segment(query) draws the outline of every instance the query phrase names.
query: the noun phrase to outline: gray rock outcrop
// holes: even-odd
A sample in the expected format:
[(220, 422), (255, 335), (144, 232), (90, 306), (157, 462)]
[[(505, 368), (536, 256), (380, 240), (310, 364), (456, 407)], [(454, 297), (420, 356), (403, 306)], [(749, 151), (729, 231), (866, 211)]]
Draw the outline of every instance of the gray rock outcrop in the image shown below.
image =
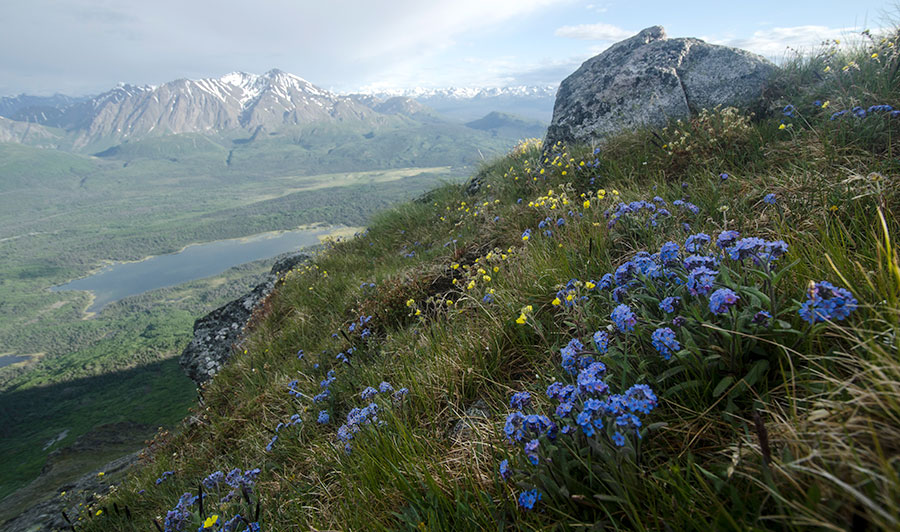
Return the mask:
[(661, 126), (671, 119), (684, 118), (705, 108), (712, 108), (717, 105), (753, 108), (761, 99), (762, 93), (776, 67), (762, 57), (743, 50), (711, 44), (692, 38), (667, 39), (663, 27), (654, 26), (612, 46), (586, 62), (560, 84), (545, 145), (549, 146), (558, 141), (595, 143), (614, 133), (643, 126)]
[(218, 372), (231, 356), (233, 351), (232, 347), (239, 339), (255, 308), (272, 292), (281, 274), (290, 270), (303, 261), (309, 258), (308, 254), (300, 253), (281, 259), (275, 263), (266, 279), (245, 295), (222, 306), (195, 321), (193, 329), (194, 336), (189, 345), (185, 348), (180, 357), (180, 365), (187, 375), (199, 385), (209, 380)]

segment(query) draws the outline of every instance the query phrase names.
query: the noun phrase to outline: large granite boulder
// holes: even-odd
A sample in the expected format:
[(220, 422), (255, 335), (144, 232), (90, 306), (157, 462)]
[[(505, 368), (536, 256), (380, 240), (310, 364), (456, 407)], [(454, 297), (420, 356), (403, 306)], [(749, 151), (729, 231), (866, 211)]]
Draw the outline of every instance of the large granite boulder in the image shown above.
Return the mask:
[(667, 39), (663, 27), (654, 26), (612, 46), (600, 54), (590, 59), (560, 84), (545, 145), (549, 146), (558, 141), (595, 143), (614, 133), (643, 126), (663, 126), (670, 119), (684, 118), (705, 108), (712, 108), (719, 105), (753, 109), (761, 100), (762, 93), (776, 67), (762, 57), (743, 50), (711, 44), (692, 38)]
[(199, 385), (211, 379), (222, 367), (232, 355), (234, 345), (239, 339), (255, 308), (272, 292), (281, 274), (290, 270), (303, 261), (309, 258), (308, 254), (300, 253), (283, 258), (275, 263), (266, 279), (245, 295), (222, 306), (195, 321), (193, 329), (194, 337), (181, 354), (180, 365), (187, 375)]

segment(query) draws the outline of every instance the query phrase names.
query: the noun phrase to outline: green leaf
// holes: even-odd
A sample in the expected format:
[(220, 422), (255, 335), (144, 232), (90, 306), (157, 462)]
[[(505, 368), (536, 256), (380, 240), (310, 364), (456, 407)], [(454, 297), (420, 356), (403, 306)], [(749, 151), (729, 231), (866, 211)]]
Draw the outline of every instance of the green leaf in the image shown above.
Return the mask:
[(733, 376), (727, 376), (722, 378), (716, 386), (713, 391), (713, 397), (718, 397), (732, 384), (734, 380)]
[(759, 299), (762, 303), (761, 307), (762, 306), (767, 308), (771, 305), (771, 301), (769, 297), (755, 287), (744, 287), (742, 291), (752, 295)]
[(769, 366), (768, 360), (759, 360), (753, 364), (753, 365), (744, 378), (748, 386), (754, 386), (765, 373)]

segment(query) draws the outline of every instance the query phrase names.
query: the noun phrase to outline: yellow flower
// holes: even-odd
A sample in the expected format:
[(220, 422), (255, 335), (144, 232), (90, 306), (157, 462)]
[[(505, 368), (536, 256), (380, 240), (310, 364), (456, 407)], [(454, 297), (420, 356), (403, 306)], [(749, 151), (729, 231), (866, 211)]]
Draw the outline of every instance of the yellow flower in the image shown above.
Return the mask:
[(543, 175), (545, 173), (545, 169), (542, 168), (540, 171), (540, 175)]
[(613, 188), (612, 193), (613, 195), (618, 196), (620, 194), (618, 190), (614, 189)]
[(406, 301), (406, 306), (411, 308), (412, 307), (415, 305), (415, 301), (414, 299), (410, 299)]
[(874, 53), (872, 53), (870, 57), (873, 58), (873, 59), (878, 57), (878, 53), (876, 52)]
[(590, 202), (589, 200), (585, 200), (583, 203), (583, 208), (588, 209), (590, 206)]
[(98, 477), (103, 477), (105, 474), (105, 472), (99, 472), (98, 475)]
[(421, 311), (420, 309), (416, 309), (415, 314), (413, 315), (417, 316), (421, 315)]
[(203, 528), (210, 528), (214, 526), (218, 520), (219, 515), (212, 515), (204, 521)]
[(558, 306), (561, 304), (561, 300), (557, 297), (555, 297), (551, 304), (554, 306)]
[(532, 305), (528, 305), (524, 307), (524, 311), (526, 312), (530, 312), (534, 310), (533, 309)]
[(526, 319), (527, 320), (525, 313), (521, 313), (519, 317), (516, 319), (516, 323), (521, 325), (526, 323)]
[(447, 306), (451, 306), (455, 303), (451, 300), (447, 300), (446, 303)]
[(567, 173), (564, 169), (561, 173), (561, 175), (565, 176)]
[(838, 209), (837, 205), (833, 205), (828, 209), (832, 212), (836, 212)]
[(831, 71), (831, 66), (826, 66), (823, 72), (827, 73)]
[(494, 266), (493, 268), (493, 272), (495, 273), (499, 272), (499, 268), (498, 266)]
[(473, 280), (469, 282), (466, 288), (468, 290), (470, 290), (474, 288), (476, 284), (474, 280)]
[(490, 276), (485, 274), (484, 276), (483, 274), (483, 279), (485, 282), (489, 282), (491, 281), (491, 277)]
[(100, 509), (96, 511), (95, 515), (98, 516), (102, 514), (104, 510)]
[(826, 101), (822, 104), (821, 108), (823, 109), (827, 108), (830, 104), (830, 101)]
[(527, 235), (523, 235), (522, 238), (523, 241), (525, 241), (529, 240), (529, 236)]
[(595, 288), (596, 285), (592, 282), (590, 281), (586, 281), (585, 284), (585, 288), (589, 290)]

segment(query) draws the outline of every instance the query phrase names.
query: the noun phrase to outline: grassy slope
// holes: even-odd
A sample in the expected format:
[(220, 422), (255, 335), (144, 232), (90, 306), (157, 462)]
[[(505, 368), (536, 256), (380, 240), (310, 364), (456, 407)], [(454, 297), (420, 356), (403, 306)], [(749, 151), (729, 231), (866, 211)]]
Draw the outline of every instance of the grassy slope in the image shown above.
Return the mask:
[[(597, 159), (587, 147), (526, 149), (482, 167), (483, 188), (475, 197), (452, 185), (379, 216), (366, 236), (336, 245), (310, 265), (289, 275), (244, 345), (246, 350), (205, 389), (199, 424), (185, 427), (114, 495), (94, 505), (86, 530), (143, 530), (213, 470), (261, 467), (257, 490), (264, 529), (412, 530), (575, 529), (603, 526), (625, 530), (692, 530), (895, 528), (900, 518), (900, 418), (899, 361), (900, 267), (893, 238), (900, 234), (896, 152), (900, 120), (883, 113), (829, 121), (830, 112), (858, 105), (899, 104), (896, 49), (876, 42), (849, 55), (824, 54), (785, 68), (772, 106), (797, 105), (796, 117), (776, 116), (749, 123), (730, 113), (716, 113), (660, 133), (642, 132), (612, 140)], [(624, 296), (641, 318), (633, 334), (612, 333), (606, 382), (616, 392), (643, 381), (659, 394), (659, 405), (646, 417), (641, 441), (631, 435), (620, 450), (605, 435), (541, 437), (540, 467), (528, 465), (519, 447), (506, 445), (502, 429), (512, 392), (530, 390), (540, 411), (551, 406), (541, 391), (552, 381), (569, 379), (559, 366), (561, 349), (575, 336), (588, 344), (593, 331), (606, 329), (613, 306), (609, 293), (576, 286), (587, 297), (571, 309), (552, 303), (561, 285), (572, 279), (599, 279), (641, 250), (656, 251), (665, 241), (685, 242), (684, 222), (715, 237), (724, 229), (787, 243), (789, 250), (771, 276), (724, 258), (716, 287), (731, 287), (742, 297), (734, 311), (719, 317), (707, 310), (708, 298), (651, 283)], [(810, 326), (796, 314), (810, 280), (824, 280), (851, 290), (861, 305), (847, 320)], [(352, 407), (365, 406), (359, 392), (384, 380), (410, 391), (398, 407), (378, 394), (383, 425), (363, 427), (346, 454), (335, 433)], [(667, 362), (650, 346), (650, 332), (671, 320), (655, 307), (662, 290), (683, 295), (686, 324), (676, 332), (683, 347)], [(645, 217), (626, 217), (610, 228), (602, 212), (621, 201), (649, 200), (660, 195), (674, 214), (650, 228)], [(543, 495), (532, 512), (517, 508), (516, 495), (535, 486)], [(479, 399), (490, 416), (469, 418), (469, 431), (450, 430)], [(347, 326), (361, 315), (371, 315), (372, 337), (364, 340)], [(337, 376), (325, 403), (312, 403), (328, 368)], [(297, 412), (304, 422), (281, 431), (270, 452), (265, 449), (277, 425)], [(762, 307), (776, 314), (770, 328), (752, 325), (749, 319)], [(548, 237), (536, 225), (547, 216), (567, 220)], [(513, 481), (501, 481), (497, 464), (506, 457), (514, 467)], [(695, 215), (671, 204), (685, 196), (700, 208)], [(205, 513), (247, 512), (233, 505), (216, 509), (210, 498)], [(357, 349), (348, 365), (334, 359), (353, 344)], [(319, 409), (330, 411), (331, 423), (316, 424)], [(130, 517), (111, 510), (113, 503), (130, 508)], [(153, 481), (168, 469), (175, 475), (158, 485)], [(761, 201), (767, 192), (776, 194), (775, 206)], [(295, 378), (298, 397), (286, 393)], [(492, 289), (493, 304), (482, 299)]]

